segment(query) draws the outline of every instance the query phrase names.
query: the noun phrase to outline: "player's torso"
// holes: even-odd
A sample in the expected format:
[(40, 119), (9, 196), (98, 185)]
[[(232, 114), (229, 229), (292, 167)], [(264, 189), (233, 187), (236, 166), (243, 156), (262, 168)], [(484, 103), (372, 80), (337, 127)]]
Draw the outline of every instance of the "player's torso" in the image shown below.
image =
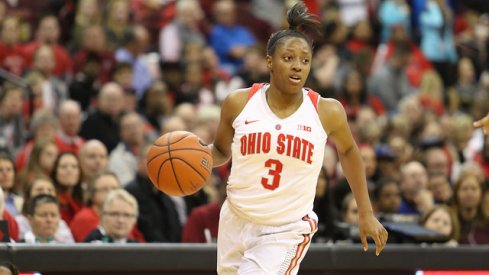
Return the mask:
[(232, 169), (228, 184), (228, 198), (231, 207), (237, 214), (255, 222), (265, 224), (284, 224), (301, 218), (312, 210), (318, 174), (323, 162), (324, 148), (327, 136), (320, 121), (315, 105), (309, 96), (307, 90), (303, 90), (304, 95), (302, 105), (290, 116), (281, 120), (271, 110), (266, 101), (267, 84), (262, 89), (252, 96), (242, 111), (232, 124), (235, 131), (232, 147)]

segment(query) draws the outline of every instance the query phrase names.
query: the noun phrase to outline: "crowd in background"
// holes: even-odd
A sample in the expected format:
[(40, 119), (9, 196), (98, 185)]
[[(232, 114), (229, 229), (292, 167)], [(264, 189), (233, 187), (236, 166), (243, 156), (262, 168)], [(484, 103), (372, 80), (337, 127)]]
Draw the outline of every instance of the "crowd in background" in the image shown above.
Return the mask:
[[(0, 0), (0, 184), (3, 198), (0, 204), (0, 220), (6, 221), (12, 240), (32, 243), (43, 242), (214, 242), (216, 237), (220, 206), (225, 198), (225, 184), (231, 164), (216, 169), (206, 186), (196, 194), (185, 197), (172, 197), (156, 190), (146, 174), (146, 154), (150, 144), (162, 134), (177, 130), (191, 131), (208, 143), (213, 142), (220, 113), (220, 103), (233, 90), (269, 80), (264, 48), (270, 34), (284, 27), (286, 11), (295, 1), (269, 0), (65, 0)], [(322, 21), (321, 33), (311, 33), (315, 42), (311, 73), (306, 85), (326, 97), (338, 99), (346, 110), (351, 128), (365, 163), (368, 185), (375, 211), (385, 221), (417, 223), (446, 237), (446, 244), (489, 244), (489, 137), (472, 129), (472, 122), (489, 112), (489, 8), (485, 0), (305, 0), (306, 5)], [(316, 242), (335, 242), (354, 239), (347, 228), (359, 221), (356, 205), (342, 172), (332, 143), (327, 143), (323, 169), (318, 180), (314, 209), (320, 218)]]

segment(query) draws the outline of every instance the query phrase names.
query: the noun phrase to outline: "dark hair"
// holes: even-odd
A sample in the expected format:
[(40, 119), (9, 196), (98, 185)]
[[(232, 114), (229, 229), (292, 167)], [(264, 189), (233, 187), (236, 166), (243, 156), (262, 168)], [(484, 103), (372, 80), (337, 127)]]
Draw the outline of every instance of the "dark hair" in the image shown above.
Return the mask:
[(4, 267), (8, 269), (12, 274), (13, 275), (17, 275), (19, 274), (19, 270), (18, 269), (13, 263), (9, 262), (1, 262), (0, 265), (0, 267)]
[(22, 205), (22, 209), (21, 211), (23, 215), (27, 215), (28, 211), (28, 206), (27, 202), (31, 200), (31, 193), (34, 186), (36, 182), (44, 180), (44, 181), (49, 182), (55, 187), (53, 180), (49, 177), (44, 175), (37, 175), (35, 178), (29, 181), (24, 183), (23, 190), (23, 198), (25, 203)]
[(58, 206), (59, 209), (59, 203), (57, 198), (51, 195), (44, 194), (40, 194), (40, 195), (34, 197), (30, 199), (27, 203), (28, 203), (27, 208), (27, 215), (32, 216), (34, 215), (35, 211), (40, 204), (48, 203), (52, 203)]
[(63, 193), (65, 191), (62, 185), (57, 177), (57, 173), (59, 168), (60, 161), (65, 155), (69, 155), (74, 156), (77, 160), (79, 167), (79, 176), (77, 184), (74, 187), (72, 196), (74, 200), (81, 204), (83, 203), (83, 192), (81, 184), (82, 174), (82, 173), (79, 160), (76, 154), (72, 152), (68, 151), (59, 154), (56, 159), (54, 164), (53, 169), (51, 172), (51, 177), (55, 186), (56, 190), (59, 194)]
[(373, 199), (376, 201), (378, 201), (382, 192), (386, 186), (393, 184), (397, 186), (398, 186), (398, 182), (394, 179), (388, 178), (382, 178), (382, 179), (378, 181), (373, 191)]
[(287, 20), (289, 25), (288, 29), (278, 31), (272, 34), (269, 39), (267, 45), (267, 55), (273, 55), (277, 47), (282, 39), (292, 37), (296, 37), (304, 39), (309, 45), (312, 50), (312, 40), (303, 32), (308, 26), (319, 32), (319, 25), (320, 23), (315, 15), (309, 14), (307, 8), (303, 2), (299, 1), (288, 11), (287, 16)]

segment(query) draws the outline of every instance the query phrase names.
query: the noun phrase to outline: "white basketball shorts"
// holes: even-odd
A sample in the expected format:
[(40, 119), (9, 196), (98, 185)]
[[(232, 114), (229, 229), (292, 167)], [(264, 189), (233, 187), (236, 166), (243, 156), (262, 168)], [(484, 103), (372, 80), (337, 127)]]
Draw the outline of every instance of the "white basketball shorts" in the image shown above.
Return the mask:
[(223, 204), (220, 215), (217, 245), (217, 272), (221, 275), (230, 275), (237, 274), (241, 275), (250, 274), (256, 275), (263, 274), (282, 274), (289, 275), (298, 273), (299, 266), (309, 247), (312, 236), (317, 230), (317, 215), (313, 212), (307, 215), (301, 220), (292, 223), (279, 226), (270, 226), (255, 224), (237, 216), (229, 207), (227, 201)]

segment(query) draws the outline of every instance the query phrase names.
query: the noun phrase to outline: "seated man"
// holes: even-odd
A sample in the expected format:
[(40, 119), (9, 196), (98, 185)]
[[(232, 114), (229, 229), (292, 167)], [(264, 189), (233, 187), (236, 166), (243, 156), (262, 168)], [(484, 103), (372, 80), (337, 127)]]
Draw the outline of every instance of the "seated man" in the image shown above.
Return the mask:
[(94, 230), (85, 238), (84, 242), (107, 243), (135, 243), (139, 241), (132, 239), (130, 239), (129, 235), (136, 222), (138, 214), (138, 205), (136, 199), (126, 191), (122, 189), (118, 189), (110, 192), (105, 201), (103, 206), (101, 215), (100, 226)]
[(32, 198), (28, 203), (27, 210), (27, 216), (32, 229), (32, 231), (28, 231), (24, 236), (23, 240), (27, 243), (54, 243), (58, 242), (55, 237), (55, 233), (57, 232), (61, 218), (59, 204), (57, 198), (51, 195), (42, 194)]

